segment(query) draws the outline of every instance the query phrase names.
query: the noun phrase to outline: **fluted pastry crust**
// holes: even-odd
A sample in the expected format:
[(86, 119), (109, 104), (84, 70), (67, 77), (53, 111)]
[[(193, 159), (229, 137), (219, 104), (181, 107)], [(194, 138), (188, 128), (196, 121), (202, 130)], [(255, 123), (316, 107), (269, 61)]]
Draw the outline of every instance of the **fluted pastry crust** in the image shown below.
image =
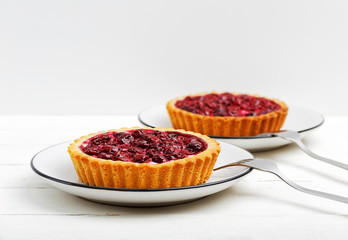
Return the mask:
[[(152, 189), (157, 188), (164, 188), (179, 187), (202, 184), (208, 180), (221, 149), (217, 141), (201, 134), (182, 130), (175, 130), (171, 128), (160, 128), (135, 127), (129, 128), (114, 129), (91, 134), (82, 137), (76, 140), (67, 148), (78, 176), (82, 182), (89, 185), (93, 185), (102, 187), (121, 188)], [(98, 134), (109, 132), (121, 132), (135, 129), (152, 129), (162, 131), (176, 131), (196, 136), (204, 140), (207, 144), (207, 150), (189, 157), (158, 164), (139, 163), (131, 162), (115, 161), (102, 159), (87, 155), (80, 150), (80, 144)]]
[[(281, 106), (280, 110), (257, 116), (244, 116), (240, 117), (226, 116), (206, 116), (189, 112), (178, 108), (175, 105), (176, 102), (185, 98), (186, 96), (183, 97), (178, 97), (172, 100), (167, 103), (167, 110), (172, 124), (175, 129), (183, 129), (200, 133), (209, 136), (238, 137), (253, 136), (267, 132), (276, 132), (280, 130), (285, 121), (288, 111), (287, 105), (283, 102), (277, 99), (262, 97), (275, 102)], [(191, 96), (199, 96), (217, 92), (212, 92), (208, 93), (207, 92), (190, 95)], [(239, 93), (233, 93), (231, 94), (239, 95)], [(256, 95), (248, 95), (251, 96), (260, 97)]]

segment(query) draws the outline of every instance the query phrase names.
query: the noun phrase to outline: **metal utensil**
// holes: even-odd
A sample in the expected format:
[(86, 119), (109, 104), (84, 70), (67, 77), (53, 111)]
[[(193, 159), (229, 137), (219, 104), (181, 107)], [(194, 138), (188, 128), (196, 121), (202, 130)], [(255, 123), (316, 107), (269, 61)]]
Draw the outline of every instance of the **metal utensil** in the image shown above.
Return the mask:
[(277, 164), (269, 160), (262, 159), (256, 158), (252, 159), (251, 157), (251, 159), (247, 159), (236, 162), (215, 168), (214, 171), (224, 168), (234, 166), (244, 166), (267, 172), (274, 174), (277, 176), (286, 183), (292, 187), (302, 192), (333, 200), (345, 203), (348, 203), (348, 198), (328, 193), (310, 189), (308, 188), (303, 187), (297, 184), (282, 174), (278, 168)]
[(300, 148), (303, 151), (312, 157), (322, 161), (336, 166), (342, 168), (346, 170), (348, 170), (348, 165), (316, 154), (306, 147), (303, 143), (300, 135), (298, 132), (290, 130), (287, 130), (278, 132), (270, 133), (264, 133), (257, 136), (265, 136), (270, 137), (275, 136), (288, 140), (297, 144)]

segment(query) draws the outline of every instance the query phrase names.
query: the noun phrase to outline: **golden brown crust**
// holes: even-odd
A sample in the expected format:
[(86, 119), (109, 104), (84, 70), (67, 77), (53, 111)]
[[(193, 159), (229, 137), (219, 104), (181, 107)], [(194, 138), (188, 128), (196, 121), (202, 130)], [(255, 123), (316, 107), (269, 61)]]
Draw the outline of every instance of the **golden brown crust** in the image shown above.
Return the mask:
[[(167, 110), (174, 129), (184, 129), (190, 131), (198, 132), (205, 135), (212, 136), (236, 137), (245, 136), (253, 136), (267, 132), (275, 132), (280, 130), (286, 118), (288, 111), (287, 105), (283, 102), (277, 99), (262, 97), (271, 100), (282, 106), (279, 110), (258, 116), (236, 117), (228, 116), (224, 117), (218, 116), (206, 116), (189, 112), (175, 107), (176, 102), (186, 97), (184, 97), (178, 97), (172, 100), (167, 103)], [(189, 96), (197, 96), (209, 94), (210, 93), (197, 93)], [(237, 92), (232, 94), (238, 94)], [(255, 94), (250, 96), (256, 96)]]
[(207, 181), (211, 174), (213, 168), (221, 149), (217, 141), (201, 134), (180, 130), (175, 130), (171, 128), (155, 128), (141, 127), (142, 129), (152, 129), (162, 131), (177, 131), (188, 134), (194, 135), (204, 140), (208, 145), (207, 149), (199, 154), (182, 159), (167, 162), (159, 164), (153, 164), (128, 162), (107, 160), (93, 157), (82, 152), (79, 147), (84, 141), (98, 134), (109, 132), (120, 132), (140, 128), (140, 127), (135, 127), (131, 128), (125, 128), (108, 130), (84, 136), (74, 141), (68, 148), (69, 153), (76, 171), (81, 181), (86, 184), (104, 187), (121, 188), (136, 188), (140, 189), (153, 188), (162, 188), (179, 187), (202, 184)]

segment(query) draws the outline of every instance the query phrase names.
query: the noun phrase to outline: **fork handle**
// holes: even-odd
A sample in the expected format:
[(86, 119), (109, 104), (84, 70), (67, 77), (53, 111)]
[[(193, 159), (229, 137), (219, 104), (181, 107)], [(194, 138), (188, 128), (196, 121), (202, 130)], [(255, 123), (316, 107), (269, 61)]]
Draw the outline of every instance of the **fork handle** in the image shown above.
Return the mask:
[(294, 141), (301, 149), (302, 150), (306, 153), (312, 157), (327, 163), (344, 169), (347, 170), (348, 170), (348, 165), (331, 159), (321, 156), (313, 152), (305, 146), (302, 142), (303, 141)]
[(290, 186), (296, 189), (305, 193), (306, 193), (321, 197), (345, 203), (348, 203), (348, 198), (341, 196), (329, 193), (311, 189), (301, 186), (287, 178), (285, 175), (278, 171), (274, 171), (267, 169), (269, 170), (262, 170), (273, 174), (274, 174)]
[(341, 196), (329, 193), (319, 191), (311, 189), (301, 186), (289, 179), (283, 174), (280, 171), (277, 164), (269, 160), (257, 158), (253, 158), (255, 159), (247, 159), (232, 163), (224, 165), (214, 169), (214, 171), (228, 167), (237, 166), (241, 166), (248, 167), (262, 171), (271, 173), (275, 175), (290, 186), (300, 191), (317, 196), (337, 201), (341, 202), (346, 203), (348, 204), (348, 198)]
[(303, 144), (303, 143), (298, 132), (288, 131), (286, 132), (291, 133), (291, 135), (283, 136), (280, 134), (273, 134), (276, 135), (279, 137), (286, 139), (295, 143), (299, 146), (301, 150), (310, 156), (317, 159), (332, 165), (339, 167), (343, 169), (348, 170), (348, 165), (331, 159), (321, 156), (313, 152)]

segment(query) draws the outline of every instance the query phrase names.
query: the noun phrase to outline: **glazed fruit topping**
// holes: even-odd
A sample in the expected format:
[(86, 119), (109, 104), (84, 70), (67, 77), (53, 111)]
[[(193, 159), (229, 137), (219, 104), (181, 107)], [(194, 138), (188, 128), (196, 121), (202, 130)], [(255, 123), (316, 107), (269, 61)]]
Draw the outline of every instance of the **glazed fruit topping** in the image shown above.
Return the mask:
[(122, 132), (110, 132), (99, 134), (85, 141), (80, 147), (83, 152), (94, 157), (110, 160), (143, 163), (162, 163), (195, 155), (207, 149), (207, 143), (203, 140), (193, 135), (172, 131), (161, 131), (150, 129), (138, 129)]
[(225, 92), (227, 93), (215, 94), (215, 93), (199, 96), (189, 96), (183, 99), (176, 102), (175, 105), (178, 108), (190, 112), (202, 115), (209, 116), (231, 116), (236, 117), (253, 116), (257, 116), (271, 112), (279, 110), (281, 108), (280, 105), (273, 101), (265, 98), (241, 94), (242, 95), (236, 95)]

